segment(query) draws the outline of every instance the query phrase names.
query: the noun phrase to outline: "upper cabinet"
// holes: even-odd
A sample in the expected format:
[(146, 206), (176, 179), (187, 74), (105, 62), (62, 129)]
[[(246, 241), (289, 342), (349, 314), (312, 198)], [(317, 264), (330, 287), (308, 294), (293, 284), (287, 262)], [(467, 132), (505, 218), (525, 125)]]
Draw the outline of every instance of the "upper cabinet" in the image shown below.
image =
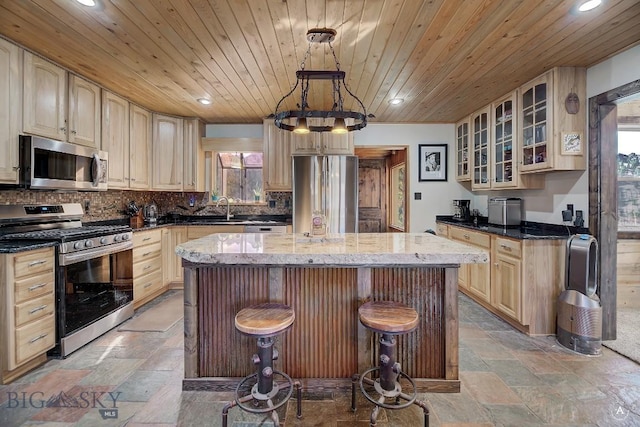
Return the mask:
[(184, 119), (183, 124), (183, 130), (184, 134), (183, 141), (184, 145), (183, 184), (183, 190), (198, 191), (205, 191), (204, 174), (204, 154), (201, 144), (201, 139), (204, 134), (204, 124), (198, 119)]
[(586, 140), (586, 73), (585, 68), (561, 67), (555, 68), (522, 86), (520, 90), (520, 116), (521, 156), (521, 173), (557, 170), (583, 170), (586, 166), (585, 152)]
[(472, 161), (472, 189), (488, 189), (491, 185), (491, 181), (489, 161), (491, 157), (491, 147), (489, 139), (491, 128), (490, 119), (491, 115), (489, 106), (488, 106), (471, 115), (471, 139)]
[(470, 181), (471, 178), (470, 171), (469, 134), (470, 130), (469, 117), (465, 117), (464, 119), (456, 124), (456, 139), (455, 143), (456, 151), (456, 177), (457, 181)]
[[(348, 132), (345, 134), (334, 134), (330, 132), (311, 132), (307, 134), (297, 134), (291, 131), (292, 151), (292, 155), (319, 155), (323, 154), (330, 155), (353, 155), (354, 151), (353, 132)], [(322, 125), (322, 119), (308, 119), (308, 124), (318, 126)]]
[(102, 150), (108, 152), (109, 157), (108, 162), (108, 188), (120, 188), (124, 189), (129, 188), (129, 183), (130, 177), (129, 172), (130, 162), (129, 139), (129, 102), (123, 98), (120, 97), (107, 91), (103, 91), (102, 138)]
[(273, 119), (265, 119), (263, 123), (263, 180), (264, 190), (271, 191), (292, 191), (292, 161), (291, 157), (292, 149), (292, 143), (291, 138), (293, 133), (279, 129), (275, 125)]
[(100, 90), (98, 86), (77, 76), (69, 74), (62, 68), (25, 50), (24, 55), (23, 132), (96, 148), (100, 147), (100, 103)]
[(182, 190), (183, 182), (183, 119), (175, 117), (158, 114), (153, 114), (152, 164), (152, 188), (155, 190)]
[(151, 151), (152, 129), (152, 113), (134, 104), (130, 104), (129, 135), (129, 153), (130, 157), (129, 176), (129, 187), (132, 189), (149, 189), (151, 184)]
[(66, 141), (67, 134), (66, 111), (67, 98), (66, 71), (60, 67), (29, 52), (24, 51), (24, 82), (23, 105), (23, 132)]
[(94, 148), (100, 148), (101, 124), (101, 91), (98, 86), (86, 80), (71, 74), (69, 76), (69, 115), (68, 138), (69, 142)]
[(18, 140), (21, 124), (22, 101), (21, 86), (22, 71), (21, 48), (0, 38), (0, 119), (0, 150), (3, 154), (0, 158), (0, 183), (15, 184), (18, 180)]

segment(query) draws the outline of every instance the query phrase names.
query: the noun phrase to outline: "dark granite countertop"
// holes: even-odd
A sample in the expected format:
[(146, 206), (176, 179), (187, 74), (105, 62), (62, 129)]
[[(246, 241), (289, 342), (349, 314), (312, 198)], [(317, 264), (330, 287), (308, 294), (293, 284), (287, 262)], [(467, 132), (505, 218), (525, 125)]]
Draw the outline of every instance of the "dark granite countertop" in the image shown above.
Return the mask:
[[(291, 224), (291, 217), (284, 215), (257, 216), (239, 215), (234, 216), (228, 222), (225, 215), (215, 215), (211, 216), (199, 215), (192, 215), (192, 216), (176, 214), (177, 215), (169, 215), (159, 218), (154, 226), (145, 222), (141, 227), (132, 227), (134, 232), (175, 225), (192, 225), (196, 226), (229, 225), (256, 225), (260, 226), (279, 225), (286, 225)], [(123, 218), (114, 220), (91, 222), (90, 225), (129, 225), (129, 218)]]
[(57, 246), (57, 242), (51, 241), (37, 241), (15, 240), (0, 240), (0, 253), (15, 253), (38, 249)]
[(504, 227), (487, 224), (487, 217), (479, 217), (477, 225), (470, 221), (468, 222), (454, 220), (452, 216), (442, 215), (438, 215), (435, 222), (452, 225), (501, 236), (524, 240), (543, 239), (566, 239), (575, 234), (589, 234), (589, 229), (582, 227), (578, 227), (523, 221), (520, 226), (510, 227)]

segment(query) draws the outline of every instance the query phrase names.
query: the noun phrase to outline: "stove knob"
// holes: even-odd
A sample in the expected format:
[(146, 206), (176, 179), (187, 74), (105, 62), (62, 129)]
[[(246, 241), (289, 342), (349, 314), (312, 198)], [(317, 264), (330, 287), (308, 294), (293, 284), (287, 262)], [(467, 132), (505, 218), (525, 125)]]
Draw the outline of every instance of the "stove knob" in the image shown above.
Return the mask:
[(91, 240), (86, 240), (85, 243), (85, 247), (89, 248), (93, 247), (93, 241)]
[(129, 240), (129, 235), (127, 234), (123, 234), (122, 236), (122, 240), (125, 241)]
[(116, 242), (116, 243), (120, 241), (120, 237), (119, 235), (115, 235), (114, 238), (114, 242)]
[(100, 240), (100, 244), (103, 244), (101, 245), (107, 244), (108, 241), (106, 237), (102, 237)]
[(73, 246), (74, 249), (80, 249), (82, 247), (82, 243), (79, 241), (77, 242), (75, 242)]

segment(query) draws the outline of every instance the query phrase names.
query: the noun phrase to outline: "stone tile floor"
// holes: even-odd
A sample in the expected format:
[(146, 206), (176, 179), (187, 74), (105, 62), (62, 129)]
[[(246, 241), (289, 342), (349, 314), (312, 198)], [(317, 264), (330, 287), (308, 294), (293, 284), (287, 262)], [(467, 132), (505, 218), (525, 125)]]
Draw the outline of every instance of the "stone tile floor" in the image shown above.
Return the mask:
[[(461, 392), (454, 394), (420, 394), (431, 410), (430, 426), (640, 426), (640, 365), (606, 348), (599, 357), (579, 356), (558, 345), (553, 337), (530, 338), (518, 332), (461, 294), (460, 299), (460, 342)], [(214, 426), (221, 425), (221, 410), (231, 395), (208, 392), (185, 392), (181, 391), (183, 326), (181, 321), (165, 332), (120, 332), (114, 329), (64, 360), (53, 360), (11, 384), (0, 387), (0, 426)], [(303, 398), (303, 420), (295, 419), (295, 400), (280, 410), (281, 425), (288, 426), (367, 426), (371, 404), (359, 397), (359, 409), (354, 415), (350, 410), (350, 394), (342, 392), (320, 397), (305, 394)], [(399, 411), (382, 411), (378, 418), (378, 426), (422, 426), (422, 410), (413, 406)], [(229, 426), (244, 427), (273, 425), (269, 419), (232, 408), (229, 417)], [(45, 401), (62, 393), (70, 403), (65, 407), (48, 407)], [(141, 309), (145, 309), (167, 297), (168, 293)]]

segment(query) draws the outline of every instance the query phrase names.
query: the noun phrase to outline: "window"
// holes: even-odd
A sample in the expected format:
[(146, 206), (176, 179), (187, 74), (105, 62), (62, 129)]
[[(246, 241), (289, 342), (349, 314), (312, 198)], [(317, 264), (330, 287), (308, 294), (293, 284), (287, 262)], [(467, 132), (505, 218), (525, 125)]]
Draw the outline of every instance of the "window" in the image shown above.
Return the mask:
[(262, 190), (263, 176), (262, 172), (263, 162), (263, 152), (218, 152), (216, 158), (216, 189), (218, 194), (226, 197), (233, 202), (248, 202), (259, 201), (262, 195)]

